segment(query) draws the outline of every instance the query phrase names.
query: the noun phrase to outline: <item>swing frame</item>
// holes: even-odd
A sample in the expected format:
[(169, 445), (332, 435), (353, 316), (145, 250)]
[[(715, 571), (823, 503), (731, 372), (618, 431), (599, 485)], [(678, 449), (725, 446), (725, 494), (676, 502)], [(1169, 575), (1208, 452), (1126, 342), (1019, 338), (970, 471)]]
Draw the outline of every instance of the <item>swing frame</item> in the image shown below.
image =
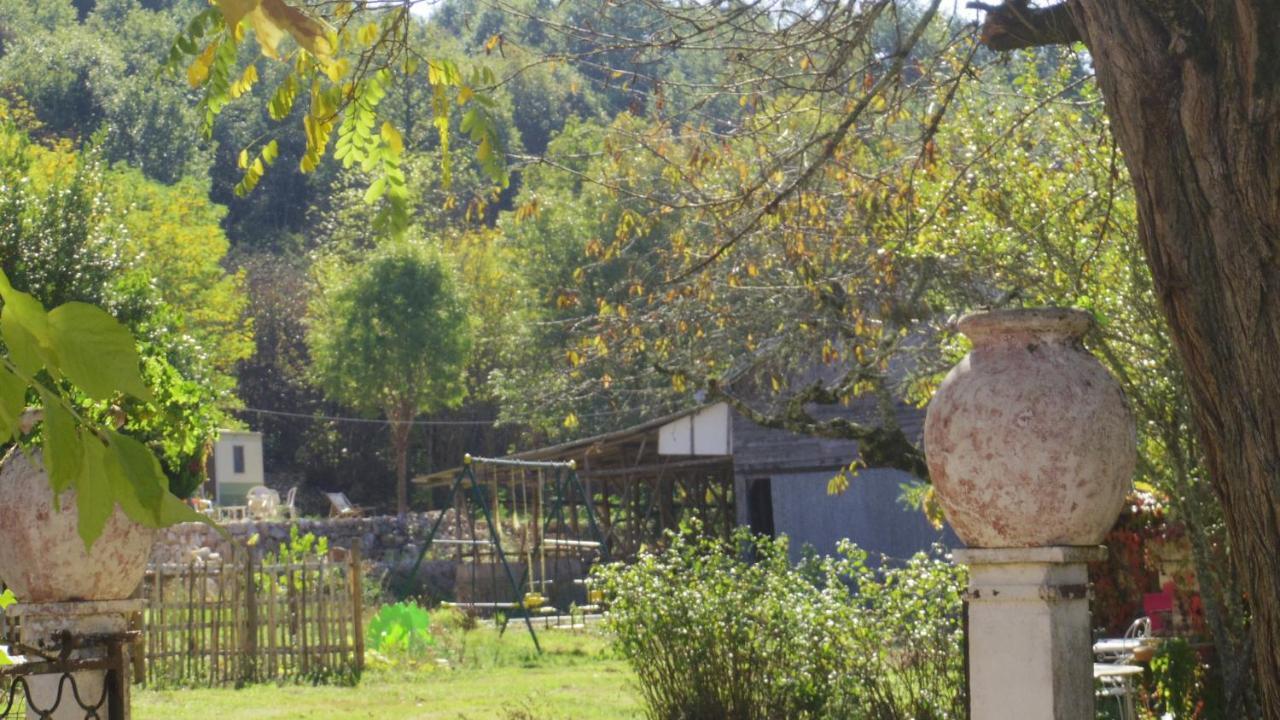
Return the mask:
[[(596, 519), (593, 504), (576, 472), (576, 462), (536, 461), (482, 457), (465, 454), (462, 466), (455, 475), (449, 492), (450, 504), (457, 505), (459, 498), (465, 506), (473, 529), (475, 521), (475, 508), (479, 508), (488, 528), (489, 541), (469, 540), (436, 540), (436, 535), (448, 512), (443, 511), (430, 528), (408, 577), (415, 578), (427, 552), (437, 542), (442, 545), (470, 545), (473, 549), (473, 563), (478, 563), (478, 545), (485, 544), (491, 546), (510, 583), (516, 601), (510, 609), (518, 609), (537, 651), (541, 654), (542, 648), (532, 621), (532, 608), (522, 588), (527, 584), (532, 588), (532, 562), (535, 554), (540, 554), (543, 567), (542, 588), (546, 587), (545, 555), (547, 545), (545, 536), (552, 520), (559, 518), (562, 528), (569, 526), (565, 514), (565, 506), (569, 492), (576, 489), (583, 502), (589, 529), (594, 541), (570, 541), (573, 547), (592, 548), (598, 552), (602, 562), (609, 563), (609, 548)], [(503, 547), (499, 522), (498, 477), (493, 478), (494, 496), (488, 500), (475, 471), (475, 465), (486, 465), (538, 471), (538, 511), (542, 516), (532, 518), (528, 527), (535, 533), (532, 543), (524, 542), (528, 561), (520, 578), (516, 578)], [(546, 512), (543, 500), (543, 470), (554, 470), (551, 512)], [(503, 603), (476, 603), (471, 606), (495, 609), (508, 606)], [(503, 634), (511, 617), (505, 617), (498, 631)], [(513, 518), (516, 516), (513, 477)], [(528, 504), (527, 483), (521, 480)], [(548, 597), (541, 591), (536, 592), (542, 597)]]

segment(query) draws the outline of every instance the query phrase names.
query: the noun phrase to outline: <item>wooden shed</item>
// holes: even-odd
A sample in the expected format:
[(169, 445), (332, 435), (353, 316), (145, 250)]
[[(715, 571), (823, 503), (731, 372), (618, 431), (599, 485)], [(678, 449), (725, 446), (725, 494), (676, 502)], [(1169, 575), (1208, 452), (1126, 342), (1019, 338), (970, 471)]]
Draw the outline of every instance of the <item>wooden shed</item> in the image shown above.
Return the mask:
[[(911, 479), (904, 472), (888, 469), (863, 469), (843, 494), (827, 495), (827, 482), (857, 457), (857, 442), (825, 440), (761, 427), (719, 401), (661, 417), (625, 429), (510, 455), (510, 459), (574, 461), (590, 496), (596, 499), (596, 514), (614, 557), (628, 558), (643, 547), (660, 542), (664, 531), (692, 517), (700, 518), (705, 531), (726, 537), (736, 525), (749, 525), (757, 532), (789, 535), (796, 559), (806, 545), (821, 553), (833, 553), (839, 540), (848, 537), (876, 558), (903, 559), (938, 542), (951, 547), (958, 543), (948, 529), (935, 530), (919, 512), (900, 504), (901, 485)], [(911, 437), (918, 434), (924, 413), (904, 406), (898, 421)], [(457, 468), (415, 478), (420, 485), (437, 486), (451, 482)]]

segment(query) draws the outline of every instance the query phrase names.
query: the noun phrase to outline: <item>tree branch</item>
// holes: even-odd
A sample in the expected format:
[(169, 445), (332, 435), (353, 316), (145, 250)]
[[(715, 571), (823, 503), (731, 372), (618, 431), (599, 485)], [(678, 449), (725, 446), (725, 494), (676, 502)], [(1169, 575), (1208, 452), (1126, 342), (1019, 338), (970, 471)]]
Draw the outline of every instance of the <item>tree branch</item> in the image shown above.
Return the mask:
[(867, 425), (844, 418), (836, 418), (820, 421), (812, 417), (804, 408), (807, 403), (832, 404), (839, 401), (819, 382), (807, 386), (787, 401), (786, 407), (782, 412), (772, 415), (761, 412), (711, 381), (707, 386), (710, 399), (721, 400), (752, 422), (762, 427), (783, 430), (816, 437), (858, 441), (858, 456), (868, 468), (885, 467), (903, 470), (927, 481), (928, 473), (923, 452), (910, 441), (894, 421), (881, 425)]
[(981, 28), (981, 42), (995, 51), (1004, 51), (1049, 45), (1066, 45), (1083, 39), (1072, 18), (1067, 3), (1059, 3), (1043, 8), (1029, 7), (1025, 1), (1007, 0), (1000, 5), (992, 5), (982, 2), (969, 2), (967, 8), (983, 10), (987, 13)]

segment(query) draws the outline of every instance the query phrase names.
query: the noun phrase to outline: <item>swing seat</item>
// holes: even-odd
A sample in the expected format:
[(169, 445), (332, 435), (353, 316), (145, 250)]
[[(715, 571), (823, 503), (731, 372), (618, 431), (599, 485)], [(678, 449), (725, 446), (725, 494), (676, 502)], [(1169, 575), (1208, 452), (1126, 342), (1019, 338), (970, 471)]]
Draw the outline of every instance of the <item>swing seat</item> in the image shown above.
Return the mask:
[(491, 547), (495, 544), (490, 540), (476, 540), (454, 539), (433, 539), (432, 544), (455, 546), (480, 547)]
[(521, 604), (506, 602), (441, 602), (442, 606), (459, 609), (517, 609), (521, 607)]
[(584, 541), (553, 538), (543, 538), (543, 544), (552, 547), (571, 547), (597, 549), (601, 547), (601, 543), (596, 541)]
[(525, 594), (523, 601), (523, 605), (526, 609), (533, 610), (537, 610), (545, 605), (546, 601), (546, 597), (536, 592), (530, 592)]

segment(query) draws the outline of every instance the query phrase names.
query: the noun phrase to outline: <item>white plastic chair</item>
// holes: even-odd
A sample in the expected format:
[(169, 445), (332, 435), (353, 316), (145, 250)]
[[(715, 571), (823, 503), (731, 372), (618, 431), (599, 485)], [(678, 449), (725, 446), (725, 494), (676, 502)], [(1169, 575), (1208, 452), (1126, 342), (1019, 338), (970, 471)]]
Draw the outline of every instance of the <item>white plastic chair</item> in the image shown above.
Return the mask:
[(282, 506), (284, 512), (290, 520), (297, 520), (297, 509), (295, 503), (298, 490), (298, 486), (295, 485), (287, 492), (285, 500)]
[(273, 489), (263, 486), (257, 486), (249, 490), (246, 497), (247, 512), (253, 518), (259, 520), (271, 520), (277, 517), (280, 505), (279, 493)]

